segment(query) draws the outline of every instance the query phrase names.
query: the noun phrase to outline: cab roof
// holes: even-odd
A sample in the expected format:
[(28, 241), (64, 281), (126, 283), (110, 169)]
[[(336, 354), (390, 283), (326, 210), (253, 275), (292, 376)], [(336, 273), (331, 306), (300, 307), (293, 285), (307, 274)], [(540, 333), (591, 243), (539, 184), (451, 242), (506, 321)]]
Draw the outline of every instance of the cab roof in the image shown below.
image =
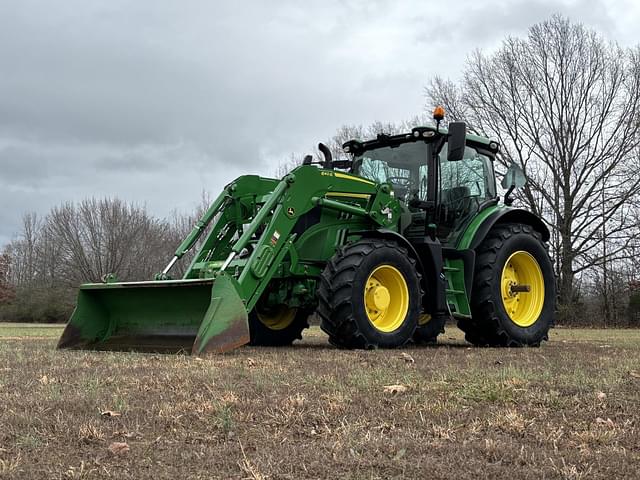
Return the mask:
[[(363, 141), (357, 139), (349, 140), (343, 144), (343, 148), (346, 153), (353, 153), (355, 154), (376, 148), (387, 146), (398, 146), (404, 143), (415, 142), (420, 140), (427, 141), (432, 141), (448, 135), (448, 130), (442, 126), (437, 130), (435, 126), (417, 126), (411, 129), (411, 132), (389, 135), (381, 133), (374, 139)], [(499, 142), (485, 137), (467, 133), (466, 140), (470, 146), (476, 146), (488, 150), (495, 154), (499, 149)]]

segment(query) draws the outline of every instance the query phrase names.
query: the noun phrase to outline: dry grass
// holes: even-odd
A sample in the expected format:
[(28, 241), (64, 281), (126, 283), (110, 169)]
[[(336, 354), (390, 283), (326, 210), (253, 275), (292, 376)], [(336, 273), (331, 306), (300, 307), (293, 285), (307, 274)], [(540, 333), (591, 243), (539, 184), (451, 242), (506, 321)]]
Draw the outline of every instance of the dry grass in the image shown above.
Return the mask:
[[(454, 327), (442, 337), (444, 345), (434, 348), (412, 348), (401, 351), (342, 351), (329, 347), (317, 327), (311, 330), (303, 343), (286, 349), (244, 348), (222, 356), (199, 359), (193, 357), (92, 352), (58, 352), (53, 349), (59, 330), (46, 327), (36, 335), (28, 327), (0, 326), (0, 351), (0, 478), (58, 479), (209, 478), (532, 478), (637, 478), (640, 458), (638, 443), (640, 392), (640, 330), (553, 330), (551, 342), (538, 349), (479, 349), (467, 347)], [(393, 385), (407, 386), (406, 391), (385, 387)]]
[(64, 328), (59, 324), (39, 324), (37, 325), (25, 323), (8, 323), (0, 322), (0, 339), (19, 339), (27, 337), (32, 338), (58, 338), (61, 334)]

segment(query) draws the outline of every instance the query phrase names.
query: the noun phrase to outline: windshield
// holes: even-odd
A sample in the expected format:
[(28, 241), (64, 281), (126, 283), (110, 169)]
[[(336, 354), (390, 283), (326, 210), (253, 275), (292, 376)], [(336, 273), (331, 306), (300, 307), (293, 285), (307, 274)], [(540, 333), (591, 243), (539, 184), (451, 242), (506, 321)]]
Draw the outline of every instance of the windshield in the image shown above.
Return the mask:
[(354, 173), (379, 183), (391, 183), (397, 197), (404, 198), (408, 196), (426, 197), (426, 180), (427, 146), (426, 142), (404, 143), (396, 147), (382, 147), (364, 152), (354, 158)]
[[(411, 142), (395, 147), (383, 147), (367, 151), (354, 157), (354, 173), (377, 183), (390, 183), (398, 197), (426, 199), (427, 175), (427, 157), (429, 145), (424, 142)], [(446, 199), (451, 191), (464, 192), (464, 197), (474, 197), (480, 201), (495, 197), (496, 194), (492, 160), (472, 147), (467, 146), (462, 160), (450, 162), (447, 159), (447, 144), (445, 144), (439, 153), (440, 163), (440, 189)]]

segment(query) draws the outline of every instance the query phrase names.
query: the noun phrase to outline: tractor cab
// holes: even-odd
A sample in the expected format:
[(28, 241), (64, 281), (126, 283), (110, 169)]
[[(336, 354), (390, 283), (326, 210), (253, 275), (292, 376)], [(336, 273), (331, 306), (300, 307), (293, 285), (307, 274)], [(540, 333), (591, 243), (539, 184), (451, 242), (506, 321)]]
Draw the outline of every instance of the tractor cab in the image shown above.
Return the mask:
[(437, 225), (437, 235), (443, 243), (452, 243), (459, 233), (477, 213), (485, 207), (496, 203), (496, 187), (493, 160), (499, 145), (476, 136), (467, 135), (465, 143), (456, 147), (462, 148), (453, 161), (449, 155), (451, 134), (442, 128), (426, 127), (416, 127), (410, 133), (391, 136), (380, 135), (374, 140), (366, 142), (351, 141), (344, 145), (345, 151), (353, 154), (353, 173), (378, 183), (387, 183), (391, 185), (395, 196), (402, 202), (405, 213), (403, 217), (402, 233), (409, 238), (425, 235), (426, 223)]

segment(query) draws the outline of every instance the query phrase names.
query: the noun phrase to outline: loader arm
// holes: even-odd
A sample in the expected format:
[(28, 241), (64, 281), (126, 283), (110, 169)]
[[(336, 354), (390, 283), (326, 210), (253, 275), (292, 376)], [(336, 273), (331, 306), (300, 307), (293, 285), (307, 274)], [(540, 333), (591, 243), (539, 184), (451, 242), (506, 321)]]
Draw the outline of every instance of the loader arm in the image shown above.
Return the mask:
[[(301, 255), (305, 256), (304, 241), (296, 241), (323, 232), (321, 227), (296, 232), (296, 225), (310, 214), (311, 210), (338, 212), (333, 223), (325, 223), (324, 228), (331, 228), (343, 218), (357, 218), (358, 225), (373, 229), (382, 227), (396, 228), (401, 209), (389, 186), (344, 173), (302, 165), (279, 181), (250, 175), (240, 177), (228, 185), (201, 218), (177, 249), (173, 258), (156, 281), (87, 284), (80, 287), (77, 306), (58, 344), (58, 348), (124, 350), (183, 351), (195, 354), (225, 351), (249, 342), (248, 316), (271, 282), (287, 274), (307, 282), (313, 282), (311, 273), (307, 274), (308, 264), (301, 267), (305, 273), (296, 275), (294, 269)], [(182, 280), (170, 280), (168, 274), (174, 263), (199, 242), (200, 245)], [(320, 266), (339, 246), (331, 244), (331, 251), (326, 251), (315, 259)]]
[[(243, 176), (230, 186), (233, 204), (242, 206), (235, 211), (243, 210), (245, 214), (236, 214), (234, 226), (230, 227), (230, 218), (227, 214), (222, 215), (203, 244), (185, 278), (197, 278), (218, 277), (224, 270), (237, 284), (238, 294), (246, 306), (247, 311), (251, 311), (287, 255), (291, 255), (297, 235), (293, 231), (299, 219), (317, 207), (336, 210), (361, 217), (370, 223), (372, 228), (385, 227), (396, 223), (400, 212), (399, 203), (391, 196), (389, 186), (385, 184), (380, 185), (363, 178), (339, 172), (318, 169), (312, 166), (300, 166), (276, 184), (271, 193), (264, 195), (247, 194), (246, 188), (256, 188), (246, 182)], [(228, 229), (236, 231), (237, 239), (226, 249), (216, 233)], [(347, 195), (353, 195), (368, 199), (366, 205), (356, 206)], [(248, 258), (239, 258), (242, 251), (249, 252)]]

